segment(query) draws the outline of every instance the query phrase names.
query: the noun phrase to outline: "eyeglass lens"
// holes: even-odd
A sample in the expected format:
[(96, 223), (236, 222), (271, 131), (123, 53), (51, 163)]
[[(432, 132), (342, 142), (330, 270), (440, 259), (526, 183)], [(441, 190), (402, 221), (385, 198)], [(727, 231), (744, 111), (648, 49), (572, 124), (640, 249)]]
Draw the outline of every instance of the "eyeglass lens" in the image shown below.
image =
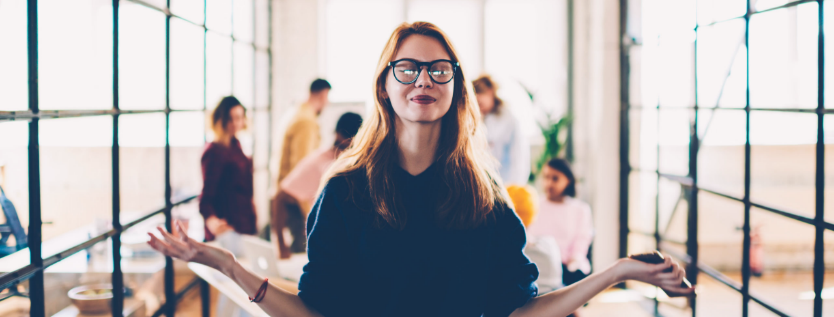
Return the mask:
[[(421, 69), (412, 61), (405, 60), (397, 63), (394, 68), (394, 74), (397, 80), (404, 83), (411, 83), (415, 81), (419, 75)], [(454, 66), (449, 61), (438, 61), (433, 63), (428, 70), (430, 75), (435, 82), (440, 83), (447, 83), (453, 78), (454, 72)]]

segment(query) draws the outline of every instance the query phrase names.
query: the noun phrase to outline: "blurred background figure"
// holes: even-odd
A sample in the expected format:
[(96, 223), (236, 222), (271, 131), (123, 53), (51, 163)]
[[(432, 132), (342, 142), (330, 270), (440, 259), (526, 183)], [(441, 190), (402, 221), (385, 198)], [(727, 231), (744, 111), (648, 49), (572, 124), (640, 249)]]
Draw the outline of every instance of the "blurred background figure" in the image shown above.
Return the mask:
[[(576, 194), (576, 180), (568, 162), (564, 159), (553, 158), (543, 168), (541, 175), (544, 196), (540, 201), (540, 210), (536, 220), (527, 229), (528, 236), (532, 238), (552, 237), (560, 249), (562, 268), (562, 281), (566, 287), (584, 278), (591, 273), (591, 264), (588, 257), (589, 249), (593, 240), (593, 226), (590, 206), (586, 203), (575, 198)], [(578, 310), (574, 315), (579, 316)]]
[(317, 121), (317, 117), (328, 103), (328, 96), (331, 89), (330, 83), (323, 79), (315, 79), (310, 86), (310, 93), (307, 101), (300, 106), (295, 116), (285, 132), (283, 139), (283, 144), (280, 156), (280, 163), (279, 172), (277, 180), (279, 184), (303, 158), (319, 147), (320, 139), (319, 125)]
[[(537, 265), (539, 272), (539, 276), (536, 282), (539, 288), (539, 293), (543, 294), (563, 287), (562, 278), (562, 271), (561, 254), (558, 245), (553, 237), (548, 236), (536, 237), (532, 237), (528, 236), (527, 243), (524, 248), (524, 252), (532, 262)], [(506, 189), (517, 214), (527, 229), (536, 219), (539, 211), (538, 200), (535, 189), (528, 185), (509, 185)]]
[(207, 145), (201, 159), (203, 182), (202, 192), (200, 197), (199, 210), (205, 219), (206, 241), (216, 240), (220, 245), (238, 255), (240, 254), (240, 234), (256, 234), (256, 216), (253, 200), (253, 167), (251, 159), (244, 154), (235, 135), (246, 128), (246, 110), (234, 96), (228, 96), (223, 98), (212, 113), (212, 128), (215, 135), (214, 141)]
[(505, 184), (527, 184), (531, 170), (530, 155), (530, 145), (521, 131), (519, 123), (497, 95), (498, 86), (489, 75), (483, 75), (472, 82), (473, 83), (478, 103), (486, 129), (487, 137), (492, 154), (498, 162), (498, 170)]
[[(288, 259), (292, 253), (306, 252), (306, 219), (316, 195), (323, 174), (331, 165), (342, 151), (348, 147), (362, 124), (362, 117), (355, 113), (347, 112), (340, 117), (336, 125), (335, 134), (335, 141), (333, 146), (316, 151), (301, 160), (297, 165), (280, 183), (280, 189), (273, 200), (272, 211), (272, 226), (275, 230), (280, 259)], [(292, 238), (292, 244), (287, 247), (283, 231), (285, 227), (289, 228)]]
[[(230, 251), (237, 257), (243, 256), (241, 234), (254, 235), (257, 231), (255, 207), (253, 201), (253, 164), (251, 159), (244, 154), (236, 134), (246, 128), (246, 111), (236, 97), (228, 96), (223, 98), (212, 113), (212, 129), (215, 135), (214, 141), (207, 145), (201, 160), (203, 180), (203, 186), (198, 209), (205, 219), (205, 233), (206, 241), (214, 241), (222, 247)], [(225, 295), (219, 294), (217, 305), (218, 316), (247, 316)]]

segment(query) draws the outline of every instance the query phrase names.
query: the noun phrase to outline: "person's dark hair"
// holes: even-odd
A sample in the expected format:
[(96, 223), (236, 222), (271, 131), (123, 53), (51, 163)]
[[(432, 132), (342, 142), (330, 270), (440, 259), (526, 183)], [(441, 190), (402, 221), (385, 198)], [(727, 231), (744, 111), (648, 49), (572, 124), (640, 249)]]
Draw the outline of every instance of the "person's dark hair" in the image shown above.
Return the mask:
[(336, 125), (336, 132), (340, 134), (343, 138), (351, 138), (355, 136), (360, 127), (362, 123), (362, 117), (358, 114), (351, 112), (347, 112), (342, 114), (338, 121)]
[(310, 89), (310, 93), (312, 94), (317, 93), (323, 90), (332, 88), (330, 84), (327, 80), (319, 78), (315, 80), (311, 83)]
[(563, 174), (568, 178), (569, 182), (568, 186), (567, 186), (562, 194), (571, 197), (576, 197), (576, 188), (575, 184), (576, 182), (575, 177), (570, 166), (570, 163), (563, 159), (559, 158), (554, 158), (548, 161), (547, 166), (548, 166), (559, 171)]
[[(222, 98), (212, 113), (212, 127), (215, 133), (218, 137), (224, 133), (226, 125), (231, 121), (231, 109), (237, 106), (242, 106), (239, 100), (233, 96), (227, 96)], [(246, 111), (245, 107), (243, 107), (245, 116)]]

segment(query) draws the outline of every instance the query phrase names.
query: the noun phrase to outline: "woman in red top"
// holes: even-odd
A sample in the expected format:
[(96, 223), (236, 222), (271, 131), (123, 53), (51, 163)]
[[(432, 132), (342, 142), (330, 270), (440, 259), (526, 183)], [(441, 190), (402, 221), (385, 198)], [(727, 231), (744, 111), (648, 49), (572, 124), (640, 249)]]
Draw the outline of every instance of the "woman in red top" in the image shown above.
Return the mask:
[(215, 140), (207, 145), (201, 160), (203, 180), (203, 187), (200, 199), (200, 212), (206, 221), (206, 241), (217, 240), (220, 244), (234, 253), (239, 255), (239, 234), (256, 234), (256, 216), (253, 201), (253, 165), (251, 159), (244, 154), (235, 133), (246, 128), (246, 118), (245, 109), (235, 97), (227, 96), (222, 99), (212, 114), (212, 125), (215, 136)]

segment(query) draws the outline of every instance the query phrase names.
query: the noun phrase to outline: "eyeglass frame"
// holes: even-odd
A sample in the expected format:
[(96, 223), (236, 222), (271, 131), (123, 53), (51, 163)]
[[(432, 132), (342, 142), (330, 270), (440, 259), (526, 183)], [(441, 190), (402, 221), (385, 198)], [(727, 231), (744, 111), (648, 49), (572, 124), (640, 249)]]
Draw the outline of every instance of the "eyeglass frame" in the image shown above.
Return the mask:
[(450, 60), (444, 59), (440, 59), (428, 62), (420, 62), (416, 60), (408, 58), (404, 58), (399, 60), (388, 62), (388, 66), (393, 70), (396, 64), (404, 61), (408, 61), (412, 62), (416, 64), (418, 69), (418, 73), (416, 77), (412, 81), (408, 82), (404, 82), (400, 80), (395, 74), (393, 74), (394, 78), (400, 83), (406, 85), (412, 84), (417, 81), (422, 73), (423, 66), (426, 66), (427, 71), (430, 70), (432, 65), (438, 62), (449, 62), (451, 65), (452, 63), (453, 71), (452, 77), (448, 81), (444, 82), (440, 82), (436, 81), (429, 71), (429, 77), (431, 81), (437, 84), (446, 84), (454, 80), (457, 70), (459, 66), (459, 62), (455, 62)]

